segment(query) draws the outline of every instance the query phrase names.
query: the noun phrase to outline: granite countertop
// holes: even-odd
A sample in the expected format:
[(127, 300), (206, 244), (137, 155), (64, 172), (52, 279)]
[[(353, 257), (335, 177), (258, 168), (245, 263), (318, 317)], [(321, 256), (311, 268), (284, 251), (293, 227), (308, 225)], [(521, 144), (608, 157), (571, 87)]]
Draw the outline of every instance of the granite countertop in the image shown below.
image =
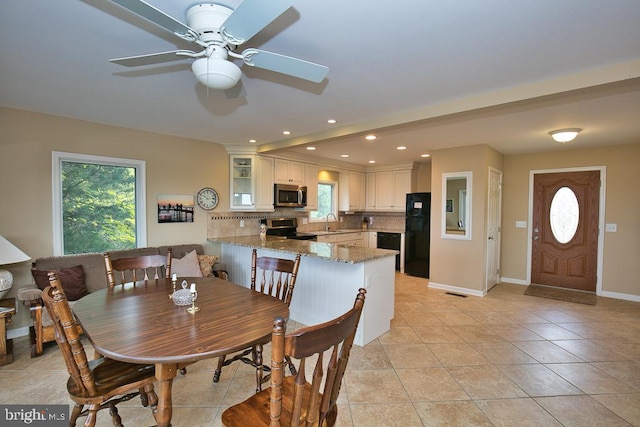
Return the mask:
[(314, 257), (337, 262), (348, 263), (354, 264), (388, 256), (395, 256), (399, 251), (385, 249), (369, 248), (332, 243), (326, 243), (307, 240), (289, 240), (285, 238), (273, 236), (268, 236), (264, 240), (256, 235), (251, 236), (238, 236), (210, 238), (208, 240), (215, 243), (229, 244), (254, 248), (260, 248), (287, 253), (300, 254), (304, 256)]

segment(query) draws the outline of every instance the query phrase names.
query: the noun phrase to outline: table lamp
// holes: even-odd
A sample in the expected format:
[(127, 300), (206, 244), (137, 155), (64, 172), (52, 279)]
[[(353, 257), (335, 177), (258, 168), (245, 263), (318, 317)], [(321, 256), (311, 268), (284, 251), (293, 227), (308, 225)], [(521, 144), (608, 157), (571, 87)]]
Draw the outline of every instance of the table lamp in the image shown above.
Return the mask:
[[(3, 265), (22, 262), (30, 260), (31, 258), (3, 237), (0, 235), (0, 266)], [(8, 271), (0, 268), (0, 299), (2, 299), (6, 293), (10, 290), (13, 284), (13, 275)]]

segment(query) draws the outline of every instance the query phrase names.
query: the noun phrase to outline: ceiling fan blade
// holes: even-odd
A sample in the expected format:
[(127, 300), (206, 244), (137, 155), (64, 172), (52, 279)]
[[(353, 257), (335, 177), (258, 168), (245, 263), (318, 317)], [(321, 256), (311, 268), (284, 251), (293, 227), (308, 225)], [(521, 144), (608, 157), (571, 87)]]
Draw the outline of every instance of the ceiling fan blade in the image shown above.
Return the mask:
[(181, 60), (185, 59), (185, 56), (191, 56), (197, 54), (194, 52), (183, 50), (175, 50), (172, 51), (150, 54), (119, 58), (109, 60), (110, 62), (129, 67), (133, 67)]
[(273, 0), (269, 1), (261, 0), (243, 0), (240, 4), (225, 21), (221, 28), (221, 32), (226, 40), (230, 43), (236, 45), (240, 45), (248, 40), (269, 24), (293, 5), (294, 0)]
[(184, 39), (192, 41), (198, 38), (195, 31), (186, 25), (151, 5), (142, 0), (110, 0), (113, 2), (150, 21)]
[(242, 54), (244, 62), (248, 65), (288, 75), (314, 82), (319, 83), (325, 78), (329, 71), (328, 67), (303, 60), (271, 52), (255, 49), (246, 49)]

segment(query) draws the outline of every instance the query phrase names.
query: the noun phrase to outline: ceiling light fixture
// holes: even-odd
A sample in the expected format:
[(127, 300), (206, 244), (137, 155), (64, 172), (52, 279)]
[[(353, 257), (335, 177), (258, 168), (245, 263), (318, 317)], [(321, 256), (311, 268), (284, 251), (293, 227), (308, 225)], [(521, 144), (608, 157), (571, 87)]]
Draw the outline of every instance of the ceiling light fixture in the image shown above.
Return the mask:
[(310, 151), (316, 150), (316, 147), (312, 146), (309, 146), (305, 148)]
[(548, 132), (555, 141), (563, 143), (571, 141), (576, 138), (576, 136), (583, 130), (580, 128), (567, 128), (563, 129), (560, 129)]
[(373, 164), (377, 162), (374, 160), (369, 160), (368, 163)]
[(194, 61), (192, 65), (192, 70), (198, 81), (210, 88), (220, 90), (225, 90), (229, 89), (237, 84), (241, 77), (241, 71), (239, 67), (233, 63), (226, 60), (226, 51), (222, 57), (213, 55), (208, 58), (200, 58)]
[(426, 154), (421, 154), (421, 157), (426, 158), (430, 157), (430, 154), (428, 154), (424, 153)]
[(395, 148), (397, 148), (397, 150), (405, 150), (408, 148), (405, 146), (399, 146)]
[(370, 134), (366, 136), (365, 135), (365, 139), (369, 141), (372, 141), (376, 139), (378, 137), (374, 136), (376, 135)]
[(290, 135), (291, 133), (290, 131), (286, 131), (286, 130), (282, 132), (284, 135)]
[(343, 158), (347, 158), (351, 156), (348, 154), (342, 154), (341, 157)]
[(258, 141), (254, 139), (250, 139), (249, 142), (250, 143), (255, 143)]
[(337, 121), (334, 119), (329, 119), (328, 118), (327, 123), (331, 124), (335, 124)]

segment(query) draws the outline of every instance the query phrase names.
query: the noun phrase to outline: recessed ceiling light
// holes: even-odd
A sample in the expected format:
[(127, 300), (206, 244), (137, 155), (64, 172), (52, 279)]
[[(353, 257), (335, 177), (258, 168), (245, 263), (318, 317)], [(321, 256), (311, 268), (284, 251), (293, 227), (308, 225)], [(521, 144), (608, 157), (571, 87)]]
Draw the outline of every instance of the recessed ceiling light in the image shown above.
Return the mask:
[(405, 150), (408, 148), (405, 146), (399, 146), (395, 148), (397, 148), (397, 150)]
[(430, 154), (422, 154), (421, 157), (426, 158), (430, 157)]
[(377, 162), (374, 160), (369, 160), (368, 163), (373, 164)]
[(327, 123), (331, 124), (335, 124), (337, 121), (334, 119), (329, 119), (328, 118)]
[(292, 132), (286, 130), (282, 132), (284, 135), (290, 135), (291, 133)]
[(341, 156), (342, 158), (346, 158), (350, 157), (349, 154), (342, 154)]
[(251, 139), (250, 138), (249, 143), (255, 143), (258, 142), (254, 139)]
[(366, 136), (365, 135), (365, 139), (369, 141), (372, 141), (376, 139), (377, 138), (376, 135), (370, 134)]
[(306, 149), (311, 151), (316, 150), (316, 147), (312, 146), (308, 146), (307, 148), (306, 146)]

